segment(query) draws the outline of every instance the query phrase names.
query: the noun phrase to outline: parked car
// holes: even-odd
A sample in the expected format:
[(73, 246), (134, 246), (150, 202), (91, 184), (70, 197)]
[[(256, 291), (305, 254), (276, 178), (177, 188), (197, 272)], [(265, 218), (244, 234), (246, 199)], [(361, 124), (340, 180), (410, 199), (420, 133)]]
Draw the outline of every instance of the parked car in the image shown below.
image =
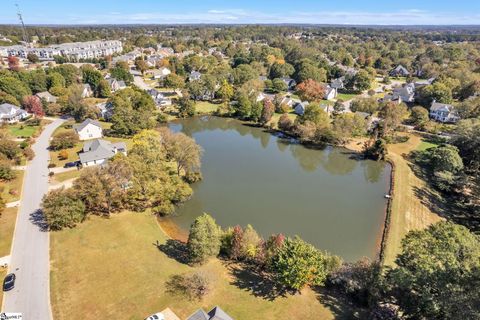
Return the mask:
[(164, 320), (165, 318), (165, 316), (161, 313), (158, 313), (154, 314), (146, 318), (145, 320)]
[(9, 291), (13, 289), (15, 284), (16, 275), (13, 273), (9, 273), (5, 278), (3, 284), (3, 291)]
[(68, 168), (75, 167), (79, 165), (79, 162), (77, 161), (73, 162), (69, 162), (65, 163), (64, 168)]

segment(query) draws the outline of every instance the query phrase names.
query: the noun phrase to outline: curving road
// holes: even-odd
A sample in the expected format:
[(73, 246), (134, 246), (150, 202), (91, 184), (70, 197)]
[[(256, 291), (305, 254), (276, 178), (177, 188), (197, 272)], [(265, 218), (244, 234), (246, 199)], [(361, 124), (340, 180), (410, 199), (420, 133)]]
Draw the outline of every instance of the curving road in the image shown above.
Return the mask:
[(3, 312), (22, 313), (24, 320), (52, 320), (52, 314), (50, 304), (50, 294), (49, 275), (50, 271), (49, 252), (49, 235), (45, 228), (40, 208), (42, 198), (48, 190), (48, 165), (49, 155), (48, 148), (50, 138), (55, 129), (63, 123), (63, 119), (56, 119), (46, 126), (34, 145), (35, 158), (27, 165), (24, 181), (23, 192), (16, 224), (11, 255), (11, 263), (8, 271), (16, 273), (16, 284), (13, 290), (4, 294)]

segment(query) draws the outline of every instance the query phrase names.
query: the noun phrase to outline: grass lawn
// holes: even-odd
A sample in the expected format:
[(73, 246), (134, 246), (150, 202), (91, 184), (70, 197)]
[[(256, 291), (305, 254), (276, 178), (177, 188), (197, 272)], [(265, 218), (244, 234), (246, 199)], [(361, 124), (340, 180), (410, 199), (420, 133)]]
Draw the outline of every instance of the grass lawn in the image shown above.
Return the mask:
[(2, 257), (10, 254), (11, 247), (16, 220), (18, 208), (14, 207), (12, 208), (5, 208), (3, 212), (0, 217), (0, 235), (1, 233), (0, 242), (0, 257)]
[(11, 202), (18, 201), (20, 198), (22, 190), (23, 180), (25, 170), (15, 170), (16, 175), (15, 179), (14, 179), (10, 181), (4, 181), (0, 182), (0, 186), (2, 198), (4, 199), (6, 203)]
[[(349, 319), (352, 311), (333, 299), (324, 297), (330, 308), (318, 301), (322, 296), (309, 289), (305, 290), (300, 294), (281, 297), (271, 300), (258, 296), (258, 291), (252, 292), (247, 286), (254, 284), (260, 289), (264, 287), (256, 278), (243, 275), (234, 276), (232, 267), (217, 259), (213, 259), (205, 265), (194, 268), (179, 262), (157, 248), (168, 240), (159, 227), (154, 216), (144, 213), (131, 213), (127, 212), (116, 215), (109, 219), (93, 217), (76, 228), (51, 233), (51, 302), (55, 319), (97, 319), (101, 318), (122, 319), (143, 319), (148, 315), (170, 307), (182, 320), (199, 308), (209, 309), (216, 305), (220, 306), (235, 319)], [(196, 268), (214, 276), (213, 289), (202, 301), (192, 301), (185, 297), (166, 292), (165, 284), (172, 275), (195, 271)]]
[(342, 93), (338, 93), (337, 97), (336, 98), (337, 100), (340, 99), (344, 101), (347, 101), (352, 99), (358, 96), (358, 94), (350, 94)]
[(68, 180), (79, 177), (81, 173), (81, 170), (79, 170), (75, 169), (75, 170), (59, 173), (55, 174), (53, 177), (54, 181), (59, 183)]
[(17, 138), (26, 137), (30, 137), (34, 135), (39, 129), (41, 127), (37, 126), (30, 126), (20, 123), (18, 124), (12, 125), (8, 125), (9, 131), (13, 136)]
[(202, 114), (210, 114), (214, 113), (218, 109), (221, 104), (216, 104), (206, 101), (197, 101), (195, 105), (196, 111), (197, 113)]
[(71, 162), (79, 160), (78, 154), (77, 153), (81, 150), (83, 146), (83, 142), (78, 142), (73, 148), (63, 149), (67, 151), (68, 156), (66, 159), (60, 160), (58, 156), (59, 154), (62, 150), (56, 151), (50, 151), (50, 162), (55, 164), (57, 168), (58, 167), (63, 167), (67, 162)]
[(109, 99), (105, 98), (96, 98), (92, 97), (90, 98), (86, 98), (82, 100), (88, 105), (91, 106), (95, 106), (97, 104), (106, 102)]
[(435, 192), (429, 188), (427, 183), (416, 176), (410, 167), (410, 162), (405, 156), (409, 154), (412, 150), (417, 150), (421, 144), (421, 137), (411, 134), (409, 140), (404, 143), (394, 144), (388, 146), (388, 158), (395, 163), (395, 188), (392, 199), (392, 212), (389, 232), (387, 239), (385, 250), (385, 262), (388, 266), (394, 264), (395, 257), (400, 251), (401, 245), (401, 241), (408, 231), (421, 229), (425, 228), (431, 224), (442, 220), (439, 216), (430, 210), (429, 206), (426, 199), (417, 195), (419, 190), (426, 192)]
[[(276, 129), (277, 127), (278, 121), (282, 114), (280, 113), (274, 113), (274, 114), (271, 119), (269, 123), (269, 124), (273, 124)], [(293, 121), (297, 118), (297, 115), (296, 114), (292, 112), (293, 113), (288, 113), (289, 118)]]
[(416, 150), (420, 151), (424, 151), (425, 150), (433, 147), (437, 147), (439, 145), (434, 143), (424, 140), (426, 139), (422, 139), (420, 144), (418, 146)]

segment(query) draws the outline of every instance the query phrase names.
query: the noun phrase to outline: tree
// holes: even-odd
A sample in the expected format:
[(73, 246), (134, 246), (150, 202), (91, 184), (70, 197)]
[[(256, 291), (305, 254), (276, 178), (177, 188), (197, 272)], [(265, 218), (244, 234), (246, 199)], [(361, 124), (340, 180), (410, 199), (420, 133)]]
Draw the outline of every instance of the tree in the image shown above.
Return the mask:
[(50, 230), (60, 230), (64, 228), (71, 228), (75, 227), (77, 223), (81, 222), (86, 218), (85, 206), (82, 201), (78, 199), (74, 191), (70, 189), (57, 189), (59, 190), (54, 190), (49, 193), (43, 198), (42, 209), (47, 224)]
[(7, 181), (13, 180), (16, 176), (16, 175), (15, 171), (12, 168), (11, 162), (9, 161), (4, 160), (0, 160), (0, 180)]
[(295, 67), (296, 71), (293, 76), (295, 80), (299, 83), (303, 82), (309, 79), (311, 79), (317, 82), (327, 82), (327, 74), (325, 69), (316, 66), (313, 61), (306, 59), (302, 59)]
[(196, 143), (194, 139), (180, 132), (174, 134), (168, 129), (160, 131), (160, 138), (166, 153), (167, 157), (175, 162), (177, 167), (177, 174), (180, 175), (183, 171), (186, 175), (200, 172), (202, 148)]
[(353, 112), (365, 112), (371, 114), (375, 113), (379, 108), (379, 104), (376, 98), (370, 97), (366, 98), (357, 98), (352, 101), (350, 107)]
[(322, 84), (315, 81), (311, 79), (308, 79), (304, 81), (297, 85), (296, 90), (297, 93), (302, 100), (306, 100), (310, 102), (314, 101), (318, 101), (322, 100), (325, 94), (325, 88)]
[(118, 91), (109, 100), (113, 107), (113, 114), (111, 118), (112, 126), (113, 131), (119, 134), (128, 135), (132, 135), (144, 129), (151, 129), (155, 124), (155, 120), (151, 117), (156, 107), (151, 96), (143, 90), (136, 88), (128, 88)]
[(463, 162), (456, 147), (451, 145), (442, 145), (432, 149), (430, 158), (433, 171), (447, 171), (455, 174), (459, 172), (463, 169)]
[(235, 105), (236, 110), (236, 114), (241, 118), (244, 119), (248, 119), (250, 116), (252, 108), (252, 106), (251, 102), (246, 94), (242, 93), (238, 98), (237, 101), (238, 99), (237, 105)]
[(230, 101), (234, 94), (234, 90), (232, 85), (230, 84), (225, 80), (224, 79), (220, 87), (217, 92), (218, 97), (225, 103), (226, 102)]
[(267, 124), (272, 118), (274, 114), (275, 110), (275, 107), (271, 100), (266, 99), (263, 107), (260, 119), (260, 121), (262, 124), (263, 125)]
[(56, 72), (52, 72), (48, 74), (47, 79), (47, 86), (49, 90), (53, 88), (59, 87), (63, 88), (66, 86), (66, 82), (65, 79), (60, 73)]
[(420, 127), (427, 123), (429, 119), (429, 113), (427, 109), (423, 107), (419, 106), (416, 106), (411, 109), (411, 113), (410, 118), (411, 123), (418, 127)]
[(89, 65), (85, 65), (81, 67), (82, 73), (82, 78), (83, 82), (89, 84), (94, 92), (98, 94), (99, 89), (99, 85), (102, 80), (104, 81), (104, 79), (101, 72), (97, 70), (93, 67)]
[(245, 64), (241, 64), (233, 70), (234, 83), (238, 85), (242, 85), (248, 81), (251, 80), (258, 78), (258, 74), (256, 70), (253, 69), (251, 65)]
[(274, 80), (273, 78), (271, 89), (276, 92), (280, 92), (289, 90), (287, 85), (282, 79), (276, 78)]
[(142, 73), (142, 75), (144, 74), (147, 69), (148, 71), (148, 65), (146, 61), (141, 58), (135, 60), (135, 65), (136, 69)]
[(204, 214), (196, 218), (190, 229), (187, 246), (191, 261), (197, 263), (205, 262), (208, 258), (217, 256), (219, 254), (221, 242), (221, 229), (209, 214), (205, 213)]
[(300, 290), (308, 285), (323, 285), (328, 274), (340, 266), (340, 261), (338, 257), (328, 255), (319, 251), (313, 246), (307, 243), (298, 237), (293, 238), (286, 238), (282, 246), (278, 251), (272, 262), (272, 267), (278, 282), (287, 287), (296, 290)]
[(18, 106), (19, 104), (18, 100), (13, 96), (10, 94), (6, 93), (2, 91), (0, 91), (0, 104), (7, 103), (11, 104), (16, 105)]
[(31, 91), (29, 87), (24, 83), (18, 79), (14, 77), (10, 76), (0, 76), (0, 91), (2, 91), (14, 97), (18, 101), (22, 101), (24, 96), (26, 96), (31, 95)]
[(452, 97), (452, 91), (444, 83), (438, 82), (433, 83), (435, 84), (425, 86), (419, 90), (419, 99), (423, 105), (429, 107), (434, 100), (441, 103), (451, 103), (453, 98)]
[(287, 113), (285, 113), (280, 116), (280, 117), (277, 124), (279, 129), (287, 132), (291, 130), (293, 126), (293, 121), (292, 121)]
[(40, 99), (36, 96), (28, 96), (23, 99), (23, 100), (22, 104), (24, 108), (28, 113), (32, 113), (35, 117), (42, 118), (45, 114), (44, 112), (42, 103)]
[(372, 79), (371, 75), (366, 71), (365, 70), (361, 70), (357, 72), (353, 78), (353, 87), (354, 89), (362, 91), (370, 89), (371, 85)]
[(477, 288), (480, 284), (480, 239), (465, 227), (448, 222), (440, 222), (420, 231), (410, 231), (402, 241), (402, 250), (395, 261), (397, 267), (388, 272), (387, 279), (391, 293), (407, 319), (475, 319), (480, 317), (480, 292)]
[(121, 64), (117, 63), (117, 64), (114, 68), (110, 69), (110, 73), (112, 78), (114, 78), (118, 80), (122, 80), (128, 85), (130, 85), (133, 81), (133, 76), (130, 72), (128, 65), (126, 67)]
[(2, 138), (4, 139), (0, 139), (0, 155), (2, 155), (8, 159), (11, 160), (15, 159), (20, 153), (21, 149), (20, 151), (19, 145), (14, 141), (9, 139)]
[(405, 119), (408, 117), (408, 109), (406, 105), (402, 103), (397, 105), (395, 102), (387, 102), (380, 108), (379, 115), (383, 120), (381, 124), (382, 126), (382, 132), (383, 136), (387, 136), (393, 133), (403, 121)]
[(452, 144), (457, 147), (466, 167), (473, 172), (477, 172), (480, 168), (480, 119), (466, 119), (458, 122), (455, 130), (455, 134), (452, 140)]
[(185, 86), (185, 82), (184, 78), (176, 74), (171, 73), (165, 77), (163, 84), (164, 84), (164, 87), (176, 89), (180, 89), (184, 87)]
[(36, 54), (32, 53), (28, 53), (27, 55), (27, 59), (32, 63), (37, 63), (39, 62), (39, 58)]
[(254, 122), (259, 122), (260, 118), (262, 114), (263, 108), (263, 104), (260, 102), (255, 102), (252, 104), (250, 116), (250, 120)]
[(63, 131), (53, 136), (53, 137), (50, 143), (50, 149), (53, 150), (60, 150), (64, 149), (73, 148), (79, 140), (77, 135), (75, 132), (71, 131)]
[(276, 62), (270, 67), (270, 71), (269, 76), (271, 79), (287, 77), (291, 76), (295, 71), (294, 67), (291, 65), (287, 63), (280, 63)]
[(19, 59), (17, 57), (13, 56), (8, 56), (7, 60), (8, 62), (8, 68), (12, 71), (18, 71), (20, 70)]
[(96, 94), (99, 98), (106, 98), (110, 97), (111, 93), (111, 89), (109, 84), (107, 80), (103, 79), (101, 80), (100, 80), (97, 87)]
[(195, 115), (196, 111), (195, 104), (190, 97), (189, 93), (187, 92), (183, 94), (183, 96), (179, 99), (178, 103), (179, 115), (182, 118), (191, 117)]
[(363, 151), (366, 157), (369, 158), (376, 160), (383, 160), (385, 159), (387, 154), (388, 154), (387, 145), (384, 139), (378, 139), (373, 142), (371, 141), (366, 142), (364, 146), (364, 151)]

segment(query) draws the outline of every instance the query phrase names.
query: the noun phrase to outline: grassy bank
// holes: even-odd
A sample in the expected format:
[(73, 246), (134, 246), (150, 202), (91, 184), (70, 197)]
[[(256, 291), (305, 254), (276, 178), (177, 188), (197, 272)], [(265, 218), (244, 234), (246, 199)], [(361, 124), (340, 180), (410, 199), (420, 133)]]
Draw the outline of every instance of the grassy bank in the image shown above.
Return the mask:
[(418, 178), (411, 169), (411, 164), (407, 156), (412, 151), (418, 149), (422, 142), (421, 137), (410, 133), (410, 139), (404, 143), (394, 144), (388, 146), (388, 158), (395, 164), (395, 172), (394, 176), (395, 184), (391, 207), (391, 217), (389, 231), (386, 239), (386, 243), (384, 255), (386, 265), (393, 265), (396, 255), (400, 252), (401, 241), (408, 231), (422, 229), (433, 223), (440, 221), (440, 217), (430, 210), (429, 199), (421, 195), (427, 192), (431, 191), (426, 182)]
[(4, 181), (0, 182), (0, 190), (2, 197), (6, 203), (11, 202), (17, 201), (20, 199), (22, 190), (24, 174), (26, 172), (23, 170), (15, 170), (16, 177), (10, 181)]
[(10, 254), (12, 241), (14, 232), (17, 214), (18, 208), (14, 207), (12, 208), (6, 208), (0, 217), (0, 257), (2, 257)]
[[(204, 266), (194, 268), (177, 261), (169, 250), (163, 247), (168, 239), (158, 226), (155, 217), (149, 214), (123, 213), (108, 219), (94, 217), (76, 228), (51, 234), (51, 300), (55, 319), (64, 319), (81, 318), (86, 320), (99, 318), (142, 319), (149, 314), (170, 307), (181, 319), (185, 318), (200, 307), (208, 309), (218, 304), (235, 319), (349, 319), (353, 312), (335, 299), (308, 289), (296, 295), (271, 299), (262, 291), (268, 291), (268, 285), (260, 282), (258, 277), (242, 269), (236, 265), (229, 265), (217, 259), (212, 260)], [(191, 301), (187, 298), (166, 292), (166, 283), (172, 275), (190, 272), (196, 270), (202, 270), (214, 277), (213, 290), (201, 301)]]

